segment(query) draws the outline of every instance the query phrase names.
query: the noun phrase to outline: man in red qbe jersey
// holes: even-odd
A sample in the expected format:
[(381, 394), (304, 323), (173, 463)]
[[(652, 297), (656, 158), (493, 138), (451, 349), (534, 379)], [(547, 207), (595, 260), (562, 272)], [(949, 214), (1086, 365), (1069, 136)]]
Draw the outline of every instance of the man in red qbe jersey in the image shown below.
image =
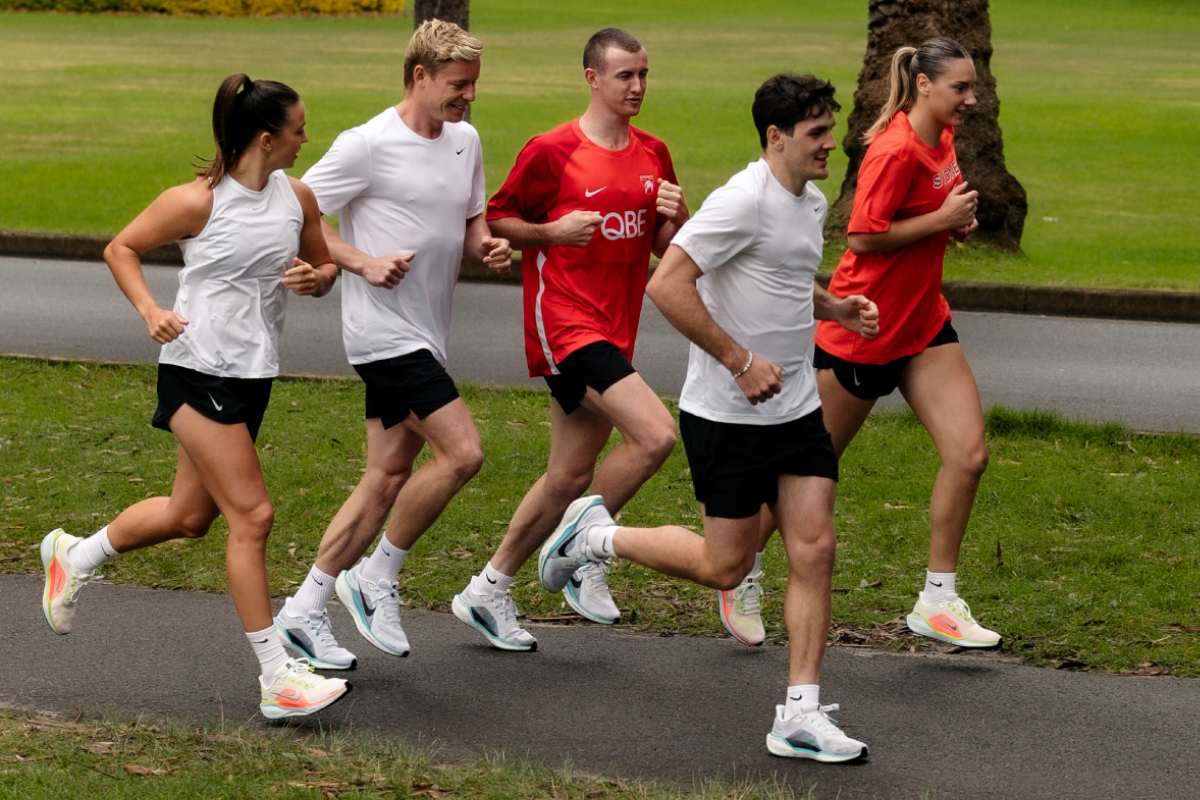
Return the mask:
[[(647, 86), (648, 56), (640, 42), (626, 31), (610, 28), (594, 33), (584, 50), (582, 67), (592, 96), (584, 115), (530, 140), (519, 154), (506, 182), (488, 204), (487, 220), (493, 232), (523, 249), (525, 348), (530, 376), (545, 378), (551, 393), (551, 448), (546, 472), (529, 490), (515, 512), (502, 543), (485, 568), (453, 599), (453, 612), (499, 649), (536, 650), (536, 640), (518, 625), (509, 590), (513, 576), (558, 525), (571, 525), (563, 511), (587, 489), (603, 498), (608, 511), (615, 514), (668, 457), (676, 442), (674, 419), (631, 364), (651, 252), (661, 255), (689, 214), (665, 143), (629, 123), (640, 112)], [(582, 566), (563, 587), (567, 602), (587, 619), (611, 625), (620, 615), (606, 584), (606, 563)], [(615, 426), (623, 438), (597, 468), (596, 460)]]

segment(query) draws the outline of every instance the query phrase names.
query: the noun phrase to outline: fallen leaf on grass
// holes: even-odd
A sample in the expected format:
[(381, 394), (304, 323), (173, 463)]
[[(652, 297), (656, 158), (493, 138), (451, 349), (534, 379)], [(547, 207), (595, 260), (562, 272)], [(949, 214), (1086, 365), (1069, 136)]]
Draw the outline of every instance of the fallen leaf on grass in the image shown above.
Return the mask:
[(1151, 662), (1144, 662), (1134, 667), (1121, 670), (1121, 675), (1138, 676), (1161, 676), (1170, 674), (1170, 669), (1164, 666), (1155, 664)]
[(123, 768), (126, 773), (130, 775), (147, 776), (159, 776), (168, 774), (174, 770), (169, 769), (152, 767), (134, 764), (124, 764)]
[(412, 796), (417, 797), (440, 798), (449, 796), (453, 794), (453, 790), (447, 789), (431, 783), (415, 783), (411, 785)]
[(1200, 625), (1192, 625), (1180, 623), (1171, 623), (1164, 626), (1164, 629), (1169, 631), (1181, 633), (1200, 633)]
[(907, 504), (900, 503), (892, 504), (894, 503), (884, 502), (884, 508), (891, 510), (903, 510), (911, 507)]
[(110, 741), (99, 741), (88, 744), (86, 749), (91, 752), (98, 755), (110, 755), (116, 751), (115, 743)]
[(882, 580), (878, 578), (869, 581), (865, 578), (859, 581), (858, 589), (874, 588), (882, 587)]

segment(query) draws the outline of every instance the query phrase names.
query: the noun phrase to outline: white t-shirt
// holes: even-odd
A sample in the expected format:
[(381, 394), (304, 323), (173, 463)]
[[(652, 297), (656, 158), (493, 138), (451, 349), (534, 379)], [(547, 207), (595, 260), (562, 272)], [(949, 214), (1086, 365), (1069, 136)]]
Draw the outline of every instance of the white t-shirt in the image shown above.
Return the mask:
[(338, 214), (342, 239), (371, 256), (386, 256), (414, 250), (410, 271), (394, 289), (371, 286), (364, 278), (345, 271), (342, 292), (343, 339), (349, 363), (362, 364), (427, 349), (444, 365), (446, 361), (453, 291), (461, 264), (466, 220), (483, 213), (485, 200), (481, 145), (477, 132), (468, 122), (445, 123), (439, 137), (431, 140), (414, 133), (403, 121), (393, 106), (362, 125), (341, 133), (326, 154), (301, 178), (315, 193), (322, 214)]
[(158, 361), (221, 377), (252, 378), (274, 378), (279, 372), (278, 340), (282, 330), (287, 294), (281, 280), (298, 253), (304, 213), (285, 172), (271, 172), (265, 187), (257, 192), (246, 187), (227, 174), (214, 186), (212, 211), (206, 225), (198, 235), (179, 241), (185, 265), (181, 271), (173, 310), (190, 322), (180, 336), (162, 347)]
[(697, 283), (702, 300), (716, 324), (747, 349), (780, 365), (784, 371), (781, 394), (752, 406), (724, 365), (693, 343), (690, 348), (687, 374), (679, 404), (681, 410), (712, 421), (744, 424), (773, 425), (795, 420), (817, 409), (820, 405), (811, 358), (814, 329), (813, 280), (822, 258), (826, 198), (809, 182), (799, 197), (783, 187), (773, 175), (762, 158), (730, 178), (726, 184), (714, 191), (671, 241), (685, 251), (704, 273)]

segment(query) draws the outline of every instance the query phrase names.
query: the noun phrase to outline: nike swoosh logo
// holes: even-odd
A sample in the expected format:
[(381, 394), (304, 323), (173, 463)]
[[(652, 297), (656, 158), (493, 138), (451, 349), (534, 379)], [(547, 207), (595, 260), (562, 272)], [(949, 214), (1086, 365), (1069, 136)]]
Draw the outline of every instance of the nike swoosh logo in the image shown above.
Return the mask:
[(606, 185), (594, 190), (584, 190), (585, 198), (590, 198), (600, 193), (608, 187)]
[(930, 584), (936, 587), (941, 588), (943, 585), (943, 583), (930, 580)]
[(486, 575), (484, 575), (485, 579), (486, 580), (491, 584), (496, 584), (497, 582), (498, 581), (492, 579)]
[(210, 400), (217, 411), (219, 412), (223, 410), (223, 406), (217, 403), (217, 401), (213, 398), (211, 394), (208, 394)]
[(793, 697), (789, 696), (789, 699), (795, 701), (799, 701), (802, 699), (802, 695), (797, 695), (799, 696)]
[(315, 577), (313, 577), (314, 582), (323, 587), (324, 583)]
[(466, 147), (464, 145), (464, 147), (456, 151), (456, 155), (460, 155), (465, 151)]
[(857, 377), (856, 369), (852, 369), (852, 377), (854, 381), (855, 386), (861, 386), (861, 383)]

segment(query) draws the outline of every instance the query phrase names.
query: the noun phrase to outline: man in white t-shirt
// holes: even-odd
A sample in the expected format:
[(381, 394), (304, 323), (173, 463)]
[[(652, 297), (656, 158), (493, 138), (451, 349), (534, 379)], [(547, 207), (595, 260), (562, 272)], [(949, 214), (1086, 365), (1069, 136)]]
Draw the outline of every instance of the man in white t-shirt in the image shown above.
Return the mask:
[[(455, 24), (432, 19), (415, 30), (404, 59), (405, 99), (362, 125), (342, 133), (323, 157), (301, 179), (314, 191), (322, 213), (339, 216), (340, 233), (323, 226), (332, 256), (347, 274), (342, 289), (343, 338), (348, 359), (365, 383), (367, 465), (361, 480), (327, 527), (315, 564), (296, 594), (287, 600), (275, 620), (289, 648), (325, 669), (353, 669), (357, 659), (333, 638), (325, 606), (335, 589), (363, 637), (387, 654), (406, 656), (411, 648), (400, 622), (396, 578), (409, 549), (482, 465), (481, 436), (445, 367), (453, 291), (464, 256), (500, 272), (509, 269), (512, 251), (507, 240), (492, 237), (484, 217), (485, 193), (481, 146), (477, 132), (463, 117), (474, 98), (483, 44)], [(374, 552), (355, 565), (392, 511), (391, 518)], [(432, 456), (414, 472), (414, 459), (427, 444)]]
[(813, 368), (810, 364), (815, 318), (835, 320), (869, 338), (878, 332), (878, 309), (864, 296), (833, 297), (813, 281), (821, 260), (827, 200), (809, 181), (827, 177), (827, 155), (834, 149), (833, 112), (839, 109), (831, 84), (809, 76), (776, 75), (758, 88), (752, 110), (764, 154), (714, 192), (674, 238), (646, 291), (664, 314), (691, 342), (687, 375), (680, 399), (680, 427), (704, 521), (704, 537), (676, 525), (644, 530), (615, 524), (598, 496), (580, 498), (567, 511), (567, 523), (543, 550), (539, 576), (548, 589), (557, 589), (581, 563), (620, 557), (715, 588), (730, 589), (751, 569), (758, 546), (759, 510), (765, 502), (779, 518), (791, 565), (785, 608), (790, 647), (788, 700), (780, 706), (766, 744), (773, 754), (833, 762), (866, 757), (867, 745), (844, 735), (819, 703), (819, 677), (830, 617), (831, 578), (836, 544), (833, 520), (838, 461), (823, 422)]

